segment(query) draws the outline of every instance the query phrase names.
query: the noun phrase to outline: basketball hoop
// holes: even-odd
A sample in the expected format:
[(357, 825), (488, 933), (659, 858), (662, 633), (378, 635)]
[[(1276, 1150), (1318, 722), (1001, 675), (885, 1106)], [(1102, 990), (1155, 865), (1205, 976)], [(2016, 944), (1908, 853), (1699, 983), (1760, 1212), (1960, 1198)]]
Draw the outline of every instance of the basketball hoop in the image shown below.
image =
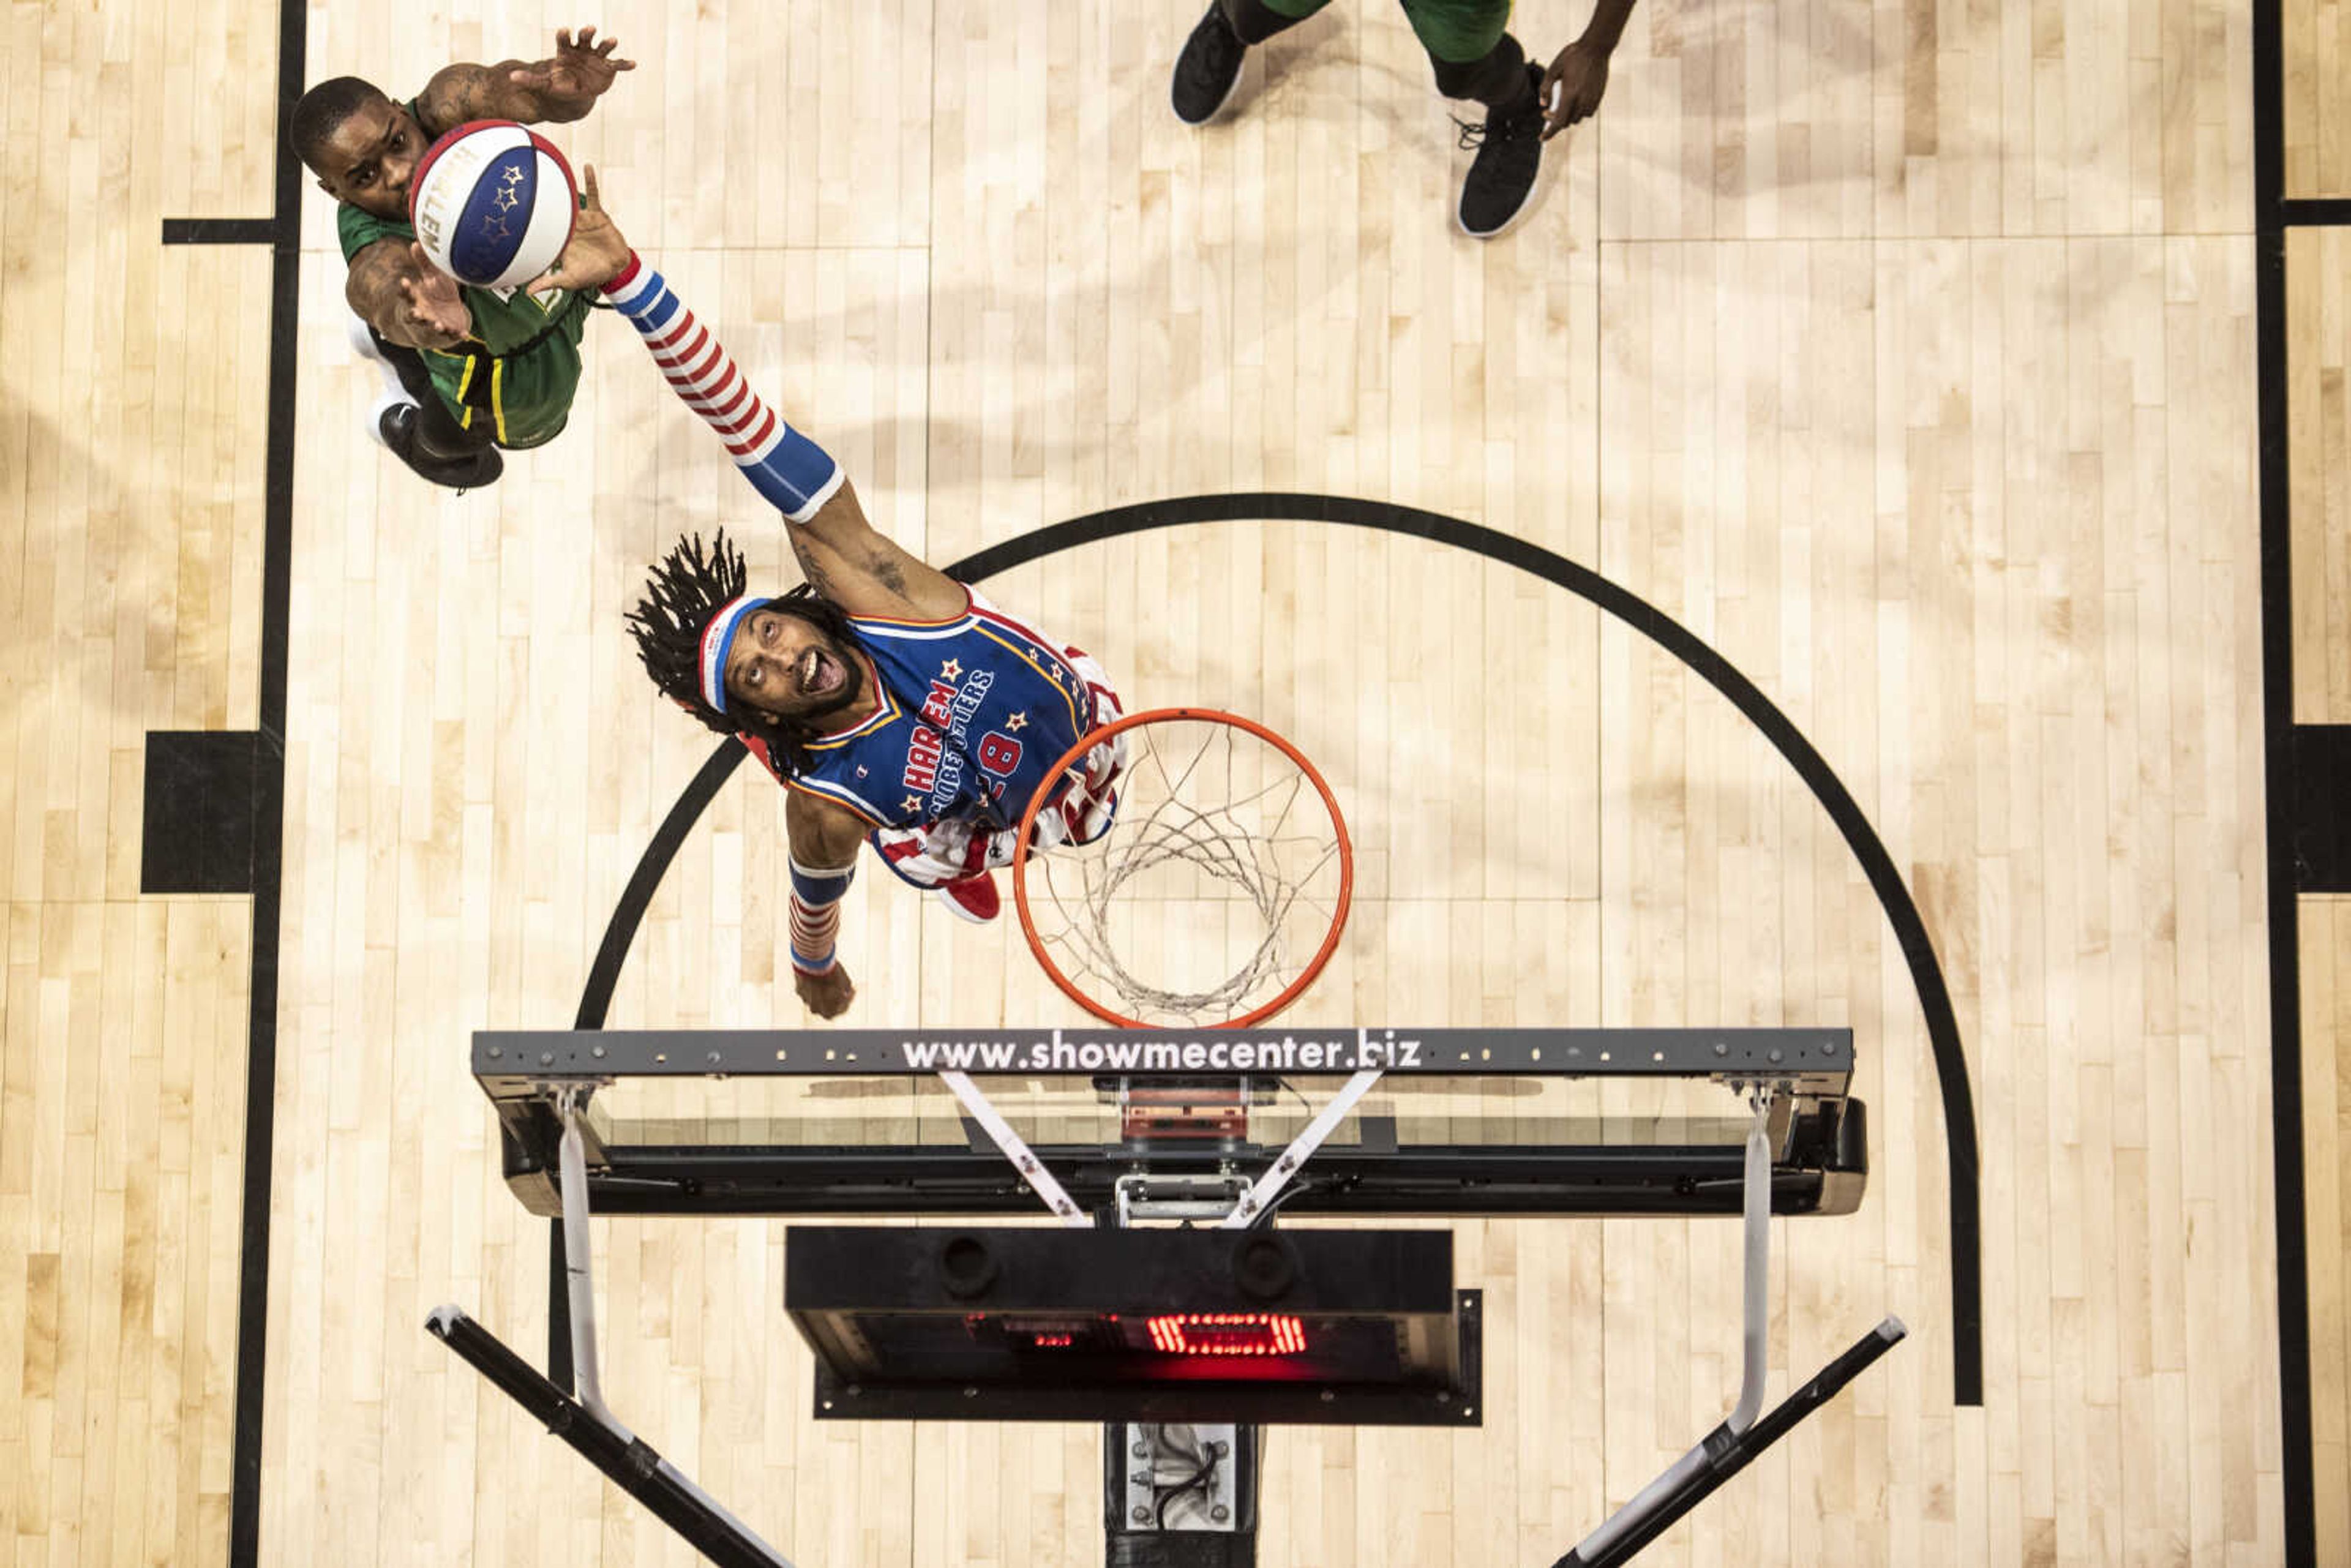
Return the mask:
[(1014, 895), (1024, 932), (1044, 971), (1065, 994), (1102, 1019), (1128, 1028), (1237, 1027), (1265, 1020), (1297, 999), (1333, 954), (1351, 906), (1353, 852), (1331, 789), (1299, 749), (1261, 725), (1219, 709), (1170, 708), (1136, 713), (1087, 733), (1055, 762), (1023, 812), (1013, 865)]

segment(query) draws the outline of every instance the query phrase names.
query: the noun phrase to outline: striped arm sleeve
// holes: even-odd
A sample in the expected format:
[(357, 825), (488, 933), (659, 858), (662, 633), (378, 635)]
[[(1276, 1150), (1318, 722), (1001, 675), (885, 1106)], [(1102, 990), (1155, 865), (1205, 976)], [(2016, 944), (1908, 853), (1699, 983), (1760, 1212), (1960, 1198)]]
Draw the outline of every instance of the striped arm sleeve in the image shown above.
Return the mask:
[(632, 254), (627, 267), (604, 288), (613, 306), (634, 325), (673, 391), (715, 431), (752, 485), (793, 523), (808, 522), (842, 484), (845, 473), (829, 454), (774, 413), (750, 386), (726, 349), (667, 284), (662, 275)]
[(837, 961), (835, 948), (840, 922), (840, 904), (854, 875), (855, 864), (834, 868), (810, 868), (795, 858), (789, 859), (791, 888), (789, 912), (791, 957), (795, 969), (813, 975), (829, 971)]

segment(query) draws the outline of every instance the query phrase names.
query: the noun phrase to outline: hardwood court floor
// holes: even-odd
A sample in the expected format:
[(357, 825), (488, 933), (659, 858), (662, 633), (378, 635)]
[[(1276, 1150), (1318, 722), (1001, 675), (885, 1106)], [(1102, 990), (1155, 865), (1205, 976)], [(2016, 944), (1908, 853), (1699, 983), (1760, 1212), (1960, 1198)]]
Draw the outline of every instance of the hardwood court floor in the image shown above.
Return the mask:
[[(1820, 747), (1883, 837), (1922, 905), (1960, 1015), (1981, 1124), (1985, 1402), (1953, 1403), (1943, 1118), (1908, 972), (1855, 862), (1757, 731), (1668, 658), (1559, 591), (1457, 549), (1297, 523), (1228, 522), (1086, 547), (991, 582), (989, 591), (1087, 647), (1135, 702), (1214, 700), (1290, 733), (1332, 777), (1361, 844), (1354, 935), (1300, 1017), (1326, 1022), (1679, 1024), (1822, 1021), (1856, 1030), (1874, 1117), (1872, 1194), (1861, 1214), (1775, 1228), (1773, 1396), (1889, 1310), (1914, 1336), (1646, 1558), (1658, 1563), (2250, 1563), (2283, 1558), (2262, 772), (2249, 24), (2214, 0), (2122, 5), (1644, 2), (1599, 120), (1555, 144), (1545, 206), (1492, 246), (1455, 237), (1444, 215), (1464, 155), (1401, 17), (1384, 0), (1345, 0), (1263, 51), (1246, 110), (1195, 133), (1164, 108), (1190, 5), (625, 4), (593, 18), (497, 5), (420, 23), (344, 5), (308, 16), (309, 78), (354, 70), (411, 91), (449, 58), (538, 55), (555, 26), (595, 20), (643, 68), (560, 141), (755, 380), (848, 463), (869, 511), (939, 561), (1046, 524), (1134, 500), (1286, 488), (1393, 500), (1518, 534), (1602, 571), (1705, 637)], [(594, 945), (635, 857), (709, 748), (651, 695), (619, 626), (645, 564), (676, 532), (737, 529), (779, 585), (789, 558), (706, 432), (662, 387), (630, 333), (594, 324), (575, 427), (491, 492), (427, 494), (356, 432), (372, 377), (341, 347), (340, 267), (323, 196), (304, 215), (260, 1561), (273, 1563), (684, 1563), (687, 1552), (422, 1333), (453, 1300), (528, 1352), (545, 1333), (546, 1237), (500, 1185), (465, 1039), (481, 1027), (569, 1021)], [(156, 249), (162, 217), (266, 213), (273, 151), (266, 54), (275, 13), (247, 0), (7, 9), (0, 185), (0, 528), (7, 530), (0, 879), (9, 897), (0, 1060), (0, 1539), (20, 1564), (225, 1558), (248, 928), (242, 901), (136, 895), (143, 731), (255, 722), (267, 257), (261, 249)], [(1489, 1291), (1489, 1417), (1482, 1430), (1274, 1436), (1262, 1547), (1269, 1568), (1549, 1563), (1721, 1414), (1737, 1380), (1735, 1226), (1705, 1222), (1466, 1223), (1463, 1281)], [(804, 1565), (1083, 1564), (1100, 1561), (1096, 1436), (1090, 1428), (816, 1427), (803, 1356), (778, 1312), (781, 1225), (600, 1220), (607, 1389), (617, 1408)], [(671, 873), (624, 974), (616, 1023), (791, 1023), (778, 795), (747, 774), (730, 785)], [(852, 897), (844, 950), (870, 1026), (1048, 1021), (1062, 1015), (1011, 934), (956, 925), (869, 869)], [(1520, 36), (1547, 56), (1583, 10), (1520, 7)]]

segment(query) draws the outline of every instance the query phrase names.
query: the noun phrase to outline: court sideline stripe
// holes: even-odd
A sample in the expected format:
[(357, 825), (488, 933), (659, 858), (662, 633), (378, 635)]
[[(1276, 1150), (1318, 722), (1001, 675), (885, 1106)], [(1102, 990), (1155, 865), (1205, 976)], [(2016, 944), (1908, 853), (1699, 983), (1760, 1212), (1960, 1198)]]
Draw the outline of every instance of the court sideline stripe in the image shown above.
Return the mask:
[(286, 136), (287, 120), (304, 86), (308, 14), (302, 0), (279, 0), (270, 303), (259, 682), (254, 775), (249, 995), (228, 1559), (230, 1568), (257, 1568), (263, 1449), (284, 822), (285, 728), (287, 702), (291, 530), (294, 476), (301, 172)]
[[(1386, 502), (1306, 494), (1262, 493), (1210, 495), (1112, 508), (1040, 528), (968, 556), (945, 569), (956, 580), (971, 584), (1068, 549), (1163, 527), (1229, 520), (1317, 521), (1373, 528), (1452, 545), (1527, 571), (1583, 597), (1680, 659), (1760, 729), (1806, 784), (1857, 857), (1895, 932), (1921, 1003), (1940, 1089), (1949, 1166), (1954, 1403), (1965, 1406), (1983, 1402), (1979, 1158), (1972, 1096), (1957, 1019), (1933, 944), (1907, 884), (1856, 801), (1792, 722), (1724, 657), (1664, 612), (1588, 569), (1522, 539), (1436, 513)], [(643, 911), (683, 840), (743, 749), (728, 739), (706, 763), (649, 843), (607, 932), (583, 991), (582, 1019), (608, 1002)]]
[(2291, 509), (2287, 387), (2289, 351), (2286, 325), (2283, 169), (2283, 0), (2255, 0), (2252, 20), (2259, 527), (2273, 1166), (2285, 1561), (2289, 1568), (2312, 1568), (2316, 1559), (2304, 1166), (2297, 875), (2293, 848), (2294, 824)]

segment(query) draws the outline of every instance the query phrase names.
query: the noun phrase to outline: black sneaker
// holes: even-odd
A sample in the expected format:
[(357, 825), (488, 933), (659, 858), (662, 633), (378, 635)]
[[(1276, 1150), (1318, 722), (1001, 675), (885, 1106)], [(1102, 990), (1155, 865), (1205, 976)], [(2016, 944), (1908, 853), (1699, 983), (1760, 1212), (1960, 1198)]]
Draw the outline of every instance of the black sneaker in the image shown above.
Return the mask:
[(1531, 89), (1520, 107), (1492, 111), (1481, 126), (1456, 120), (1460, 129), (1459, 146), (1478, 150), (1464, 182), (1457, 210), (1457, 220), (1464, 232), (1481, 240), (1499, 236), (1522, 217), (1532, 207), (1541, 165), (1543, 120), (1540, 94), (1542, 68), (1531, 63), (1527, 68)]
[(417, 451), (416, 434), (417, 406), (412, 402), (398, 402), (385, 408), (378, 418), (382, 444), (420, 476), (435, 485), (462, 491), (494, 484), (503, 474), (503, 457), (495, 447), (486, 447), (456, 458), (444, 458)]
[(1207, 12), (1188, 38), (1175, 67), (1171, 92), (1174, 112), (1186, 125), (1201, 126), (1215, 119), (1229, 103), (1239, 84), (1248, 47), (1226, 19), (1219, 0), (1211, 0)]

